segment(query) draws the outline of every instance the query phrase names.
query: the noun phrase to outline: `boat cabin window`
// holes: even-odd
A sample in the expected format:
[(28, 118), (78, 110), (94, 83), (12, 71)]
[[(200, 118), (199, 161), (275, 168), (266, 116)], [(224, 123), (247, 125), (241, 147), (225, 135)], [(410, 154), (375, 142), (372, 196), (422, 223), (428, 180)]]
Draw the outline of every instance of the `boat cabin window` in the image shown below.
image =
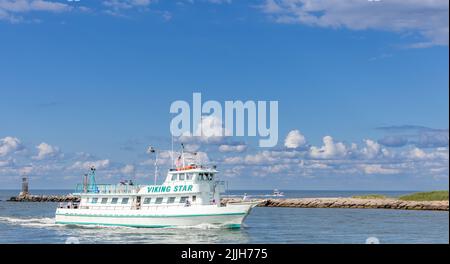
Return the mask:
[(101, 203), (102, 204), (107, 204), (108, 200), (108, 198), (102, 198)]
[(98, 198), (92, 198), (92, 203), (95, 204), (98, 202)]
[(144, 200), (144, 204), (150, 204), (151, 202), (151, 198), (145, 198)]
[(181, 197), (180, 199), (180, 203), (183, 204), (187, 203), (185, 202), (190, 198), (188, 197)]
[(112, 198), (112, 202), (110, 203), (114, 204), (117, 204), (118, 202), (118, 198)]
[(180, 181), (184, 181), (185, 179), (185, 173), (181, 173), (180, 175), (179, 173), (179, 179)]
[(155, 204), (162, 204), (163, 200), (163, 198), (162, 197), (158, 197), (155, 202)]
[(128, 204), (129, 200), (129, 198), (122, 198), (122, 204)]
[(187, 173), (186, 176), (186, 180), (190, 181), (191, 180), (193, 179), (194, 175), (193, 173)]
[(167, 201), (168, 204), (173, 204), (174, 203), (176, 198), (174, 197), (169, 197)]
[(171, 179), (172, 181), (176, 181), (177, 179), (177, 174), (173, 174)]
[(211, 181), (213, 180), (213, 176), (215, 176), (211, 173), (200, 173), (198, 179), (201, 181)]

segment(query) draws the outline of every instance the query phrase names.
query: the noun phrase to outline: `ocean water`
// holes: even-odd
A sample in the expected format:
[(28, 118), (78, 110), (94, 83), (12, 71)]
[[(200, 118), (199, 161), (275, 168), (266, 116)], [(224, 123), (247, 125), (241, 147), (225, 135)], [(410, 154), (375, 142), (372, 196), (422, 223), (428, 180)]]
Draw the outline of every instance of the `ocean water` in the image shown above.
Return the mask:
[[(295, 243), (306, 244), (329, 243), (337, 244), (346, 243), (358, 244), (365, 243), (369, 237), (375, 237), (382, 243), (449, 243), (449, 212), (354, 209), (312, 209), (290, 208), (255, 208), (247, 219), (243, 228), (236, 230), (223, 229), (211, 226), (203, 226), (176, 228), (144, 229), (117, 227), (73, 226), (55, 225), (54, 220), (54, 214), (57, 204), (53, 203), (9, 203), (4, 201), (9, 197), (17, 194), (17, 191), (0, 190), (0, 243), (65, 243), (69, 240), (84, 243), (188, 243), (192, 244), (201, 243), (222, 243), (231, 244), (254, 243), (260, 244), (271, 243)], [(285, 191), (286, 197), (346, 197), (374, 193), (396, 196), (402, 195), (407, 192), (339, 191)], [(227, 194), (232, 197), (241, 196), (245, 193), (251, 197), (270, 197), (271, 191), (232, 191)], [(53, 191), (33, 191), (34, 194), (66, 194), (71, 192), (62, 190)]]

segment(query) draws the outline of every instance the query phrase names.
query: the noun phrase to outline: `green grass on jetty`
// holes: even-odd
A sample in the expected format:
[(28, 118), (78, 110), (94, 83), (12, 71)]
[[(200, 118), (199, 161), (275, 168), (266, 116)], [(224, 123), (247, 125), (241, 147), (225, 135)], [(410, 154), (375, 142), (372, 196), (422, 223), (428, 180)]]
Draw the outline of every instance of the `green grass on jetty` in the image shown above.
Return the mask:
[(386, 199), (388, 198), (384, 195), (374, 194), (370, 194), (368, 195), (354, 196), (351, 198), (360, 199)]
[[(422, 192), (401, 196), (397, 199), (407, 201), (442, 201), (449, 200), (449, 191), (432, 191), (430, 192)], [(369, 194), (367, 195), (358, 196), (354, 196), (351, 198), (360, 199), (387, 199), (391, 198), (384, 195), (376, 194)]]
[(433, 191), (431, 192), (424, 192), (416, 193), (399, 197), (400, 200), (407, 201), (440, 201), (449, 200), (449, 191)]

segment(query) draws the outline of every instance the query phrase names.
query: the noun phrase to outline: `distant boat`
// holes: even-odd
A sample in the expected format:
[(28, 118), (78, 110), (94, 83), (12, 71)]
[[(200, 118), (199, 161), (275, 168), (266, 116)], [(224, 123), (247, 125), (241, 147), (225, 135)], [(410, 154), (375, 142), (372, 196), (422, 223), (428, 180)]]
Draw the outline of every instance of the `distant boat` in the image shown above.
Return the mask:
[(284, 197), (285, 195), (285, 194), (277, 189), (276, 188), (273, 192), (273, 196), (278, 197)]

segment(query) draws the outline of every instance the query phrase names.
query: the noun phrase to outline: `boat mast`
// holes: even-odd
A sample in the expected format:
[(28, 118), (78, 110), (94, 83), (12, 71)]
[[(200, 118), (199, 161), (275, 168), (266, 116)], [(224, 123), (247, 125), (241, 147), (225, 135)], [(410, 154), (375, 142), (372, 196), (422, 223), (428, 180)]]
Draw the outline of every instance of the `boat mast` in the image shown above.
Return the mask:
[(88, 192), (88, 175), (86, 172), (83, 176), (83, 192), (86, 193)]
[(98, 190), (95, 177), (96, 176), (95, 173), (96, 169), (95, 166), (91, 166), (89, 176), (88, 188), (88, 192), (92, 192), (97, 193), (98, 191)]
[(185, 148), (184, 143), (181, 144), (182, 148), (182, 154), (181, 152), (182, 160), (183, 168), (187, 167), (186, 166), (185, 163), (184, 150)]
[(172, 134), (171, 139), (171, 159), (172, 161), (170, 169), (171, 167), (175, 165), (174, 160), (174, 138)]
[(158, 171), (158, 153), (155, 148), (154, 148), (151, 146), (150, 145), (147, 151), (148, 154), (155, 154), (155, 160), (154, 167), (155, 165), (154, 180), (154, 185), (157, 185)]
[(154, 184), (157, 185), (158, 171), (158, 154), (155, 150), (155, 171), (154, 180)]

